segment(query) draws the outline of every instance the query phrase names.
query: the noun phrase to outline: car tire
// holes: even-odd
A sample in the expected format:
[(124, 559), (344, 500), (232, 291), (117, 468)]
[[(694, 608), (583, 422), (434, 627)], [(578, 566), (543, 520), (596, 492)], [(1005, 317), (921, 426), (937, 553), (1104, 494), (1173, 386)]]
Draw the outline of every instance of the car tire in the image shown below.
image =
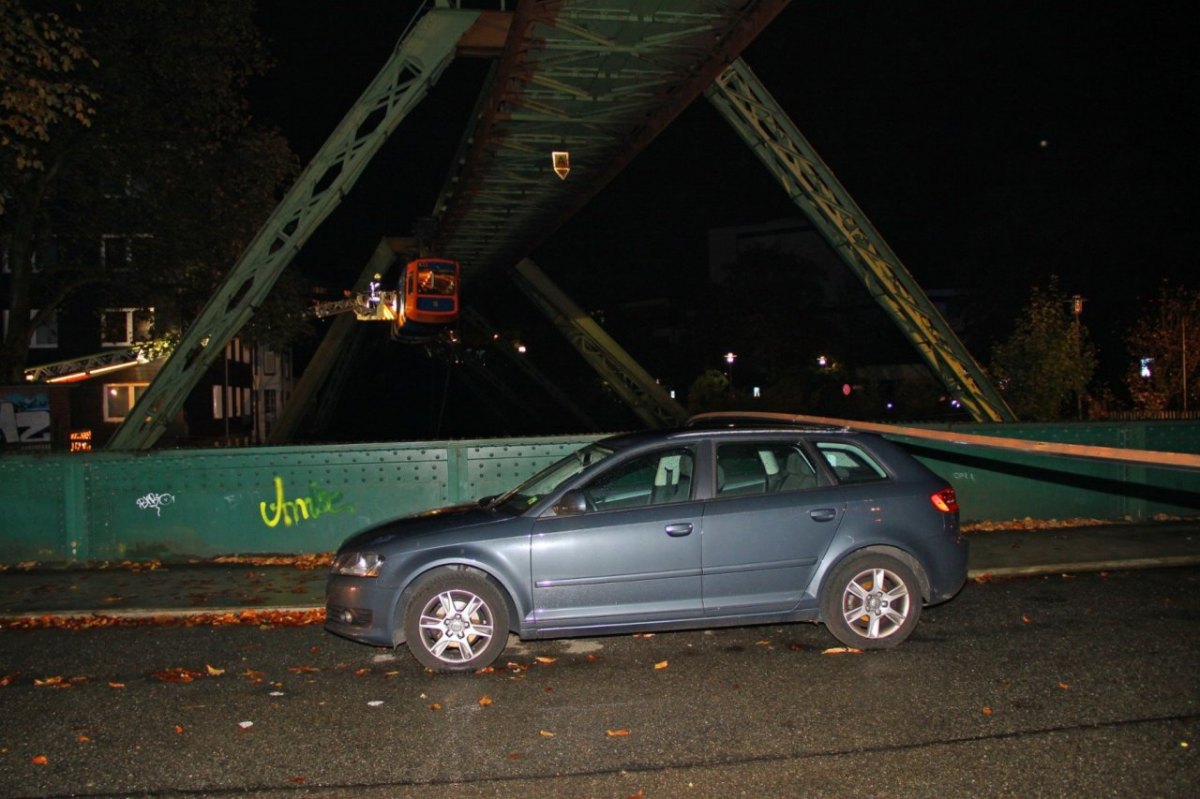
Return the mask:
[(909, 637), (918, 622), (922, 608), (922, 597), (919, 583), (912, 569), (896, 558), (878, 552), (864, 552), (850, 557), (838, 566), (824, 585), (821, 600), (822, 619), (830, 632), (845, 645), (860, 649), (885, 649), (895, 647)]
[(417, 584), (406, 603), (404, 611), (404, 626), (407, 646), (417, 660), (429, 669), (445, 672), (473, 671), (489, 665), (497, 659), (507, 643), (509, 619), (508, 607), (501, 589), (483, 573), (467, 569), (449, 569), (432, 573)]

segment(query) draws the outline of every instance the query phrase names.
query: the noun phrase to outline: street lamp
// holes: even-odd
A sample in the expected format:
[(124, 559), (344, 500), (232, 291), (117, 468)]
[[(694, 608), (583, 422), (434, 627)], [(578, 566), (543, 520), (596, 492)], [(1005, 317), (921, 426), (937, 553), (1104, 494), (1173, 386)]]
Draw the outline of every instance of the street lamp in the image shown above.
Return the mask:
[(733, 366), (737, 358), (736, 354), (732, 352), (728, 352), (723, 356), (727, 366), (726, 374), (729, 387), (732, 391), (733, 386), (732, 377), (732, 372)]

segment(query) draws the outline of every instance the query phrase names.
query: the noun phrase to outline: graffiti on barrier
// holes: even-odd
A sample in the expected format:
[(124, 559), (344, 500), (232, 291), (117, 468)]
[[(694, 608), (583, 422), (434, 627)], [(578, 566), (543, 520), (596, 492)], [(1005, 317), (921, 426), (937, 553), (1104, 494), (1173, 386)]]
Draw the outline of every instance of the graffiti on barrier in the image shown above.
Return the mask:
[(34, 443), (50, 444), (51, 439), (51, 418), (49, 397), (44, 393), (28, 394), (14, 392), (10, 395), (0, 399), (0, 444), (19, 445)]
[(327, 491), (318, 486), (315, 481), (310, 481), (308, 485), (309, 495), (289, 499), (285, 497), (284, 482), (281, 477), (275, 476), (274, 481), (275, 501), (270, 503), (263, 501), (259, 503), (261, 519), (267, 526), (273, 528), (278, 526), (280, 522), (289, 527), (304, 520), (315, 519), (323, 515), (341, 513), (352, 513), (356, 510), (352, 504), (341, 504), (344, 495), (339, 491)]
[(174, 495), (169, 493), (162, 493), (150, 492), (136, 500), (137, 507), (142, 510), (154, 509), (157, 516), (161, 517), (161, 511), (163, 507), (173, 504), (175, 500)]

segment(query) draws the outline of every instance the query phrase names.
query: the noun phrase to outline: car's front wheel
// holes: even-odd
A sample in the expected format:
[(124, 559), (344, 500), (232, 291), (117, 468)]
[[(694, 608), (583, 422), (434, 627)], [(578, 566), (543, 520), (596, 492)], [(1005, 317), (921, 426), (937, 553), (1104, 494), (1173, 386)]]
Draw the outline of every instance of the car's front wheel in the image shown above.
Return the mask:
[(501, 590), (485, 575), (476, 571), (460, 569), (435, 572), (422, 579), (410, 596), (404, 611), (404, 623), (407, 645), (416, 659), (430, 669), (449, 672), (475, 670), (491, 664), (500, 654), (507, 642), (509, 613)]
[(882, 553), (865, 552), (852, 556), (839, 565), (825, 585), (821, 603), (823, 620), (832, 634), (845, 645), (861, 649), (882, 649), (894, 647), (908, 638), (918, 622), (922, 607), (922, 598), (918, 581), (912, 570), (898, 559)]

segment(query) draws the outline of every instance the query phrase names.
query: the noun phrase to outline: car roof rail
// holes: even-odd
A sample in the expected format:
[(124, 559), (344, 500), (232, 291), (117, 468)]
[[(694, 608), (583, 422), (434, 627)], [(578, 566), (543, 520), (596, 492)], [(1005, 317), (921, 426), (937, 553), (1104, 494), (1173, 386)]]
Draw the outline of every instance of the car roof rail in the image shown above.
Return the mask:
[(688, 418), (683, 426), (690, 429), (701, 428), (705, 429), (722, 428), (767, 427), (790, 429), (830, 431), (846, 431), (850, 429), (847, 425), (816, 423), (799, 418), (791, 414), (756, 411), (719, 411), (694, 414)]

